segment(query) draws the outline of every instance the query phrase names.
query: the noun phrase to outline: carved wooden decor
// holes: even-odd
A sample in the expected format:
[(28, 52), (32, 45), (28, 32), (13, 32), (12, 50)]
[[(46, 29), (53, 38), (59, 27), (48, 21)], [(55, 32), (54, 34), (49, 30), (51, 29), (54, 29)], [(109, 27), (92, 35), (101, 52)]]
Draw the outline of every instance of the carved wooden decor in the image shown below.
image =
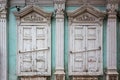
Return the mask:
[(109, 80), (118, 80), (117, 75), (116, 75), (112, 74), (114, 75), (109, 75)]
[(35, 76), (37, 77), (23, 77), (19, 80), (47, 80), (47, 78), (45, 77), (39, 77)]
[(73, 80), (98, 80), (98, 78), (96, 77), (91, 77), (93, 76), (89, 77), (73, 77)]
[[(83, 6), (79, 9), (73, 12), (69, 13), (68, 12), (69, 17), (70, 39), (69, 44), (70, 46), (69, 51), (70, 49), (69, 58), (69, 75), (79, 75), (77, 76), (84, 75), (92, 75), (96, 76), (97, 75), (101, 75), (103, 74), (102, 67), (103, 62), (102, 61), (102, 20), (105, 15), (105, 13), (101, 12), (93, 7), (89, 5), (85, 5), (87, 6)], [(85, 80), (98, 80), (96, 79), (90, 79), (85, 78)], [(75, 80), (77, 80), (76, 78)]]
[(41, 16), (37, 13), (35, 12), (33, 12), (29, 14), (28, 15), (23, 17), (22, 19), (21, 17), (21, 22), (43, 22), (47, 21), (47, 19)]
[[(17, 17), (18, 25), (18, 56), (18, 75), (21, 76), (31, 76), (38, 75), (42, 76), (44, 75), (48, 76), (51, 75), (51, 34), (50, 36), (51, 32), (50, 21), (51, 13), (47, 13), (43, 11), (38, 7), (34, 6), (28, 6), (19, 12), (15, 13), (16, 17)], [(47, 80), (45, 79), (39, 79), (42, 80)], [(33, 78), (29, 79), (31, 80)], [(23, 78), (22, 80), (24, 80)]]
[(90, 5), (83, 5), (83, 6), (76, 10), (72, 12), (68, 12), (69, 19), (70, 25), (72, 21), (73, 22), (76, 22), (80, 23), (78, 22), (85, 23), (85, 22), (88, 23), (93, 22), (91, 23), (95, 22), (95, 23), (100, 21), (101, 23), (101, 21), (105, 15), (105, 13), (100, 11), (92, 6)]

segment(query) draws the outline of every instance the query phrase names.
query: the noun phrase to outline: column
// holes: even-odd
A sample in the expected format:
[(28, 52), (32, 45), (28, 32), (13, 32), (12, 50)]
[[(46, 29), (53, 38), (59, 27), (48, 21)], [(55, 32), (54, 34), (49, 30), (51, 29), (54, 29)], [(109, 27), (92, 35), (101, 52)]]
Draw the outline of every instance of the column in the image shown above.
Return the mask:
[(0, 6), (0, 79), (3, 80), (7, 80), (7, 32), (6, 19), (6, 15), (5, 4), (1, 3)]
[(116, 37), (117, 39), (116, 35), (117, 31), (116, 33), (116, 26), (117, 28), (116, 21), (117, 18), (116, 13), (117, 15), (116, 11), (118, 4), (117, 6), (117, 2), (110, 0), (112, 1), (108, 1), (107, 8), (108, 12), (108, 16), (107, 29), (107, 69), (106, 76), (106, 80), (118, 80), (117, 65), (117, 60), (116, 62), (117, 58), (116, 53), (117, 55), (116, 49), (117, 51), (116, 44)]
[(64, 80), (64, 74), (65, 76), (64, 67), (64, 12), (63, 12), (65, 8), (65, 1), (63, 0), (55, 0), (54, 2), (56, 14), (56, 69), (55, 76), (55, 80)]

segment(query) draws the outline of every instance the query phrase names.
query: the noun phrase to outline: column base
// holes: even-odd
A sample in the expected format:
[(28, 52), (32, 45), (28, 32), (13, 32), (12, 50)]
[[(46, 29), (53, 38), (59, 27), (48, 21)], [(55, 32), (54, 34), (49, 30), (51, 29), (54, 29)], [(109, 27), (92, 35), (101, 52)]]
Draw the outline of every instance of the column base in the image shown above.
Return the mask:
[(106, 73), (106, 80), (118, 80), (118, 73), (116, 69), (108, 69)]
[(55, 80), (65, 80), (65, 73), (63, 69), (58, 69), (57, 71), (56, 69), (55, 76)]

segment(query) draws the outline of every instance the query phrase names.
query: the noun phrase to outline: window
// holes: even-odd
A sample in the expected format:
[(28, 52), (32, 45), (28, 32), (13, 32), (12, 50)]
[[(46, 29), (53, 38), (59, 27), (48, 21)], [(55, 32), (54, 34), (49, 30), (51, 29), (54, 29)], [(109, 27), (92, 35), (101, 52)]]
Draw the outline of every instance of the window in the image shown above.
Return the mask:
[(70, 68), (70, 74), (77, 75), (97, 75), (101, 74), (102, 63), (101, 56), (102, 58), (101, 53), (101, 39), (102, 41), (101, 36), (101, 27), (98, 25), (73, 25), (70, 29), (70, 56), (69, 60), (70, 58), (70, 64), (69, 62)]
[(50, 21), (51, 13), (47, 13), (39, 9), (39, 7), (33, 6), (27, 6), (27, 7), (20, 11), (21, 12), (16, 12), (15, 15), (17, 18), (18, 26), (17, 24), (18, 30), (18, 46), (17, 63), (18, 64), (17, 66), (18, 76), (32, 76), (36, 75), (43, 76), (50, 76), (51, 74), (51, 26)]
[(105, 13), (100, 11), (92, 6), (88, 5), (84, 5), (82, 6), (76, 10), (72, 12), (68, 12), (69, 26), (69, 65), (69, 75), (72, 76), (93, 76), (102, 75), (103, 73), (103, 65), (102, 44), (102, 35), (103, 19), (105, 15)]

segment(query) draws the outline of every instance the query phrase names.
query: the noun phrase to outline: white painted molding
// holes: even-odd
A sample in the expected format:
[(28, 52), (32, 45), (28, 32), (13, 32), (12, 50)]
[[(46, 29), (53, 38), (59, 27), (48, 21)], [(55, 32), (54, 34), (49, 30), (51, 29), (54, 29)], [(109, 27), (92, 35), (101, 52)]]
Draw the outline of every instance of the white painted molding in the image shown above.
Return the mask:
[(64, 64), (64, 12), (63, 12), (65, 8), (65, 0), (54, 0), (54, 5), (56, 13), (56, 66), (55, 70), (56, 68), (55, 76), (55, 80), (64, 80), (65, 79)]
[(106, 14), (106, 12), (103, 12), (96, 8), (88, 4), (87, 4), (85, 5), (84, 5), (77, 9), (71, 12), (67, 12), (67, 14), (69, 18), (69, 24), (71, 24), (75, 22), (76, 23), (97, 23), (101, 24), (102, 21)]
[(108, 20), (107, 25), (107, 70), (106, 75), (107, 73), (106, 78), (106, 80), (110, 80), (112, 77), (114, 80), (118, 80), (117, 64), (117, 55), (116, 57), (117, 54), (117, 50), (116, 52), (117, 48), (116, 42), (117, 40), (116, 41), (117, 37), (116, 32), (117, 23), (116, 25), (117, 21), (117, 16), (116, 11), (118, 8), (118, 3), (116, 1), (118, 0), (115, 1), (111, 0), (109, 1), (108, 2), (107, 8), (108, 12), (108, 18), (107, 22)]
[[(7, 28), (6, 23), (7, 25), (6, 20), (7, 22), (6, 15), (5, 4), (4, 4), (0, 6), (0, 79), (5, 80), (7, 80), (7, 73), (8, 75), (7, 71), (8, 73), (7, 68)], [(4, 6), (3, 7), (3, 5), (4, 5)]]

